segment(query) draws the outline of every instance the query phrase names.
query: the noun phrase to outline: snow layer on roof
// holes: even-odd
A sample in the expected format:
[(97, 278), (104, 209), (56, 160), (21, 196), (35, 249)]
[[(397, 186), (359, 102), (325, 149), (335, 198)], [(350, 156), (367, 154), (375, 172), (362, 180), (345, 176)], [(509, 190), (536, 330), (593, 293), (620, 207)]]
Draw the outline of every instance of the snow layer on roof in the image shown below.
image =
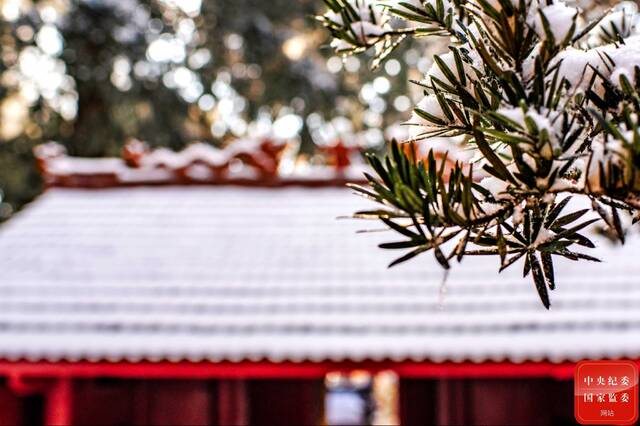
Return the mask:
[(378, 227), (377, 223), (335, 219), (371, 205), (344, 189), (193, 187), (136, 188), (92, 190), (52, 189), (0, 229), (0, 357), (9, 359), (172, 360), (318, 360), (403, 359), (426, 360), (575, 360), (587, 357), (640, 357), (640, 263), (635, 261), (640, 242), (634, 235), (623, 250), (601, 241), (598, 254), (606, 263), (558, 261), (556, 274), (558, 283), (550, 313), (543, 309), (529, 278), (523, 279), (518, 266), (498, 276), (496, 260), (467, 258), (450, 273), (444, 305), (440, 291), (442, 271), (428, 254), (388, 271), (386, 265), (399, 254), (381, 250), (375, 244), (397, 239), (396, 235), (384, 233), (355, 234), (355, 230)]

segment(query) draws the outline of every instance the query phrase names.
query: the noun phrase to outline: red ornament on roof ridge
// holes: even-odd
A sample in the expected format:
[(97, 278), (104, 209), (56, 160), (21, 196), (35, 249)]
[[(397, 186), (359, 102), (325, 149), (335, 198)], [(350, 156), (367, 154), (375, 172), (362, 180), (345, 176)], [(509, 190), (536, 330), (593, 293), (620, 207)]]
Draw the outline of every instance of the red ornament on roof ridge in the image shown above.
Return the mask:
[(178, 152), (165, 148), (151, 149), (147, 143), (131, 138), (122, 149), (121, 158), (88, 158), (70, 157), (63, 146), (54, 142), (37, 146), (34, 150), (38, 166), (47, 186), (78, 187), (105, 187), (143, 185), (231, 184), (249, 186), (280, 186), (287, 185), (334, 186), (361, 179), (361, 172), (345, 173), (352, 163), (348, 159), (349, 151), (337, 157), (338, 161), (333, 167), (315, 167), (303, 171), (295, 170), (285, 174), (281, 170), (281, 162), (289, 143), (268, 139), (253, 140), (241, 139), (221, 149), (201, 142), (193, 143)]
[(342, 139), (338, 139), (334, 144), (320, 146), (319, 148), (328, 158), (328, 164), (340, 171), (349, 168), (352, 164), (352, 154), (361, 152), (361, 147), (356, 145), (346, 145)]

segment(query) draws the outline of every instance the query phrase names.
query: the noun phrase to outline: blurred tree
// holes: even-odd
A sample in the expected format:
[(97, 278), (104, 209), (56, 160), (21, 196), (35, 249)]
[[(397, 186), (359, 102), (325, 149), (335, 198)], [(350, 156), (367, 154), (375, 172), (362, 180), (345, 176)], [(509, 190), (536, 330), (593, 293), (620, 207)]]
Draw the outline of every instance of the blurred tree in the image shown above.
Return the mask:
[[(93, 156), (116, 155), (128, 137), (138, 137), (152, 144), (178, 149), (195, 139), (220, 144), (237, 137), (253, 136), (274, 130), (272, 121), (285, 117), (278, 129), (286, 136), (300, 134), (305, 151), (312, 152), (312, 140), (369, 128), (368, 142), (382, 142), (381, 129), (403, 118), (411, 102), (403, 97), (393, 104), (398, 93), (405, 94), (407, 76), (399, 62), (372, 75), (357, 57), (344, 62), (329, 49), (318, 49), (327, 42), (326, 34), (310, 18), (320, 6), (317, 1), (261, 0), (209, 1), (185, 0), (0, 0), (0, 43), (2, 47), (0, 66), (0, 187), (5, 191), (5, 202), (0, 209), (0, 219), (35, 196), (40, 190), (39, 179), (33, 168), (31, 150), (34, 145), (52, 139), (63, 143), (72, 155)], [(336, 129), (326, 132), (326, 122)], [(339, 118), (334, 124), (324, 119)]]

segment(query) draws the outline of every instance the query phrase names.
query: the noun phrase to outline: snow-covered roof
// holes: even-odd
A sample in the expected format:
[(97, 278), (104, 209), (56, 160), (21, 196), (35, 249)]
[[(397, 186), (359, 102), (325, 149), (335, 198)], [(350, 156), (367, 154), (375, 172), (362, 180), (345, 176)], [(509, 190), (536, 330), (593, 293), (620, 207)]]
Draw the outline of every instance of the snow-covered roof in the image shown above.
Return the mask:
[(388, 271), (385, 266), (399, 254), (376, 249), (376, 243), (398, 239), (394, 234), (380, 233), (355, 234), (356, 230), (378, 226), (373, 223), (336, 219), (370, 204), (341, 188), (257, 188), (212, 186), (93, 189), (51, 189), (0, 229), (0, 359), (174, 360), (350, 360), (373, 359), (451, 361), (514, 360), (573, 360), (586, 357), (640, 357), (640, 264), (637, 260), (640, 240), (633, 236), (622, 251), (602, 241), (598, 253), (605, 264), (559, 262), (556, 267), (558, 284), (549, 313), (541, 306), (530, 278), (523, 279), (517, 267), (498, 276), (496, 259), (468, 258), (450, 273), (445, 295), (441, 291), (442, 271), (428, 254)]

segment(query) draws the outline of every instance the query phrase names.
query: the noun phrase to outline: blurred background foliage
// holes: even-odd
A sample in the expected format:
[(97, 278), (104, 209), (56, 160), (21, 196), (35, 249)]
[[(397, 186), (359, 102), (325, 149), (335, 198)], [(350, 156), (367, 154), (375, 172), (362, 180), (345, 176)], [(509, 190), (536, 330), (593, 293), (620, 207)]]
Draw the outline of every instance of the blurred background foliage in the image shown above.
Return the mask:
[(31, 153), (33, 146), (52, 139), (65, 145), (72, 156), (115, 156), (130, 136), (145, 140), (152, 146), (166, 146), (177, 150), (196, 140), (222, 146), (238, 138), (271, 136), (300, 139), (302, 154), (313, 158), (316, 145), (335, 142), (336, 138), (356, 138), (365, 146), (380, 146), (384, 139), (383, 130), (406, 117), (410, 110), (406, 63), (415, 65), (424, 54), (408, 47), (397, 53), (406, 57), (392, 60), (372, 74), (365, 58), (338, 58), (328, 47), (328, 34), (310, 17), (324, 8), (320, 0), (0, 0), (0, 187), (3, 191), (0, 218), (8, 217), (42, 190)]
[[(273, 136), (300, 140), (301, 156), (314, 160), (317, 145), (334, 143), (338, 139), (368, 147), (383, 147), (385, 138), (404, 137), (406, 128), (397, 125), (408, 118), (414, 101), (420, 98), (420, 88), (407, 82), (421, 79), (432, 63), (432, 54), (442, 50), (438, 44), (403, 44), (380, 69), (370, 72), (370, 56), (338, 58), (329, 47), (329, 34), (310, 17), (325, 10), (320, 0), (0, 0), (0, 191), (0, 221), (8, 217), (42, 190), (32, 155), (33, 146), (53, 139), (64, 144), (73, 156), (115, 156), (130, 136), (145, 140), (152, 146), (167, 146), (176, 150), (195, 140), (222, 146), (238, 138)], [(609, 1), (583, 1), (582, 6), (606, 8)]]

